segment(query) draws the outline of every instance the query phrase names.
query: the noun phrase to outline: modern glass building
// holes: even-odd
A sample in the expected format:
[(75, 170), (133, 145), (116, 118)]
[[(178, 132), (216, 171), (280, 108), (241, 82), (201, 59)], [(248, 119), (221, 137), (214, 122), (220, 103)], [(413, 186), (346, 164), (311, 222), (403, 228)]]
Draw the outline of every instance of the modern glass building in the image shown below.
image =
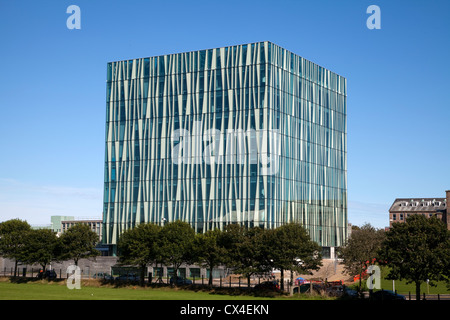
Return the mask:
[(104, 242), (115, 245), (121, 232), (140, 223), (163, 223), (178, 220), (189, 222), (198, 233), (232, 223), (273, 228), (289, 222), (298, 222), (307, 228), (312, 238), (325, 248), (343, 245), (347, 233), (346, 96), (346, 79), (270, 42), (260, 42), (248, 44), (107, 63), (106, 137), (104, 205), (103, 220)]

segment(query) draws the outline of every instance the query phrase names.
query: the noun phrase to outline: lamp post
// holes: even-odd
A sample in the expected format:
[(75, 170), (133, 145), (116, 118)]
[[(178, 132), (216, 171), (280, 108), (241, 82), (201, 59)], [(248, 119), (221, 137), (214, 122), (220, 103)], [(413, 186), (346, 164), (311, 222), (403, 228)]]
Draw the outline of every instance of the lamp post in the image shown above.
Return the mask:
[[(160, 267), (158, 279), (156, 282), (159, 283), (163, 283), (163, 265), (161, 261), (160, 263)], [(165, 226), (166, 218), (162, 217), (161, 220), (162, 225), (163, 227)]]

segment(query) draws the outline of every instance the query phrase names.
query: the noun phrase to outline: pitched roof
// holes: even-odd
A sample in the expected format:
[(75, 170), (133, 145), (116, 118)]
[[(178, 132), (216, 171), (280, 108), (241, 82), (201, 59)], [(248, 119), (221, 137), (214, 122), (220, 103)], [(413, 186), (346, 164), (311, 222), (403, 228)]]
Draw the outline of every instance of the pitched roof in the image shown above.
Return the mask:
[(388, 212), (433, 212), (444, 211), (447, 207), (446, 198), (397, 198), (394, 202)]

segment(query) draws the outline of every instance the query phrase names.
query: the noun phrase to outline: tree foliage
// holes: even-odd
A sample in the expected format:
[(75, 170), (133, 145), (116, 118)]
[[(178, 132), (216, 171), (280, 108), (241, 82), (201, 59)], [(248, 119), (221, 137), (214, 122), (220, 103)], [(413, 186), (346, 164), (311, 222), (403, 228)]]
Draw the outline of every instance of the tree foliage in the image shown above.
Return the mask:
[(24, 255), (25, 243), (27, 234), (31, 229), (30, 225), (25, 221), (18, 219), (13, 219), (0, 223), (0, 254), (6, 258), (15, 260), (14, 275), (15, 277), (17, 274), (17, 269), (18, 263), (24, 259)]
[(221, 237), (221, 244), (227, 251), (226, 265), (234, 269), (234, 272), (243, 274), (247, 279), (250, 286), (250, 276), (269, 272), (275, 269), (280, 269), (282, 278), (282, 287), (284, 282), (284, 271), (289, 270), (293, 272), (307, 273), (313, 270), (317, 270), (321, 265), (321, 261), (320, 246), (311, 240), (306, 230), (300, 224), (292, 223), (274, 229), (248, 228), (238, 225), (228, 225), (225, 229)]
[(36, 230), (31, 230), (26, 233), (25, 242), (22, 259), (22, 262), (29, 264), (40, 264), (44, 272), (45, 272), (47, 265), (54, 261), (58, 261), (62, 255), (62, 248), (61, 243), (58, 238), (55, 232), (51, 230), (47, 229), (38, 229)]
[(138, 224), (135, 228), (129, 229), (122, 234), (118, 242), (118, 248), (120, 260), (120, 263), (125, 264), (137, 265), (141, 267), (140, 281), (142, 286), (144, 279), (145, 269), (147, 265), (156, 262), (160, 259), (161, 254), (159, 238), (161, 227), (158, 225), (148, 223), (146, 224)]
[(272, 267), (281, 271), (281, 285), (283, 290), (284, 282), (284, 271), (287, 270), (291, 271), (291, 279), (294, 271), (303, 274), (309, 273), (313, 270), (318, 270), (322, 264), (321, 261), (321, 247), (310, 239), (306, 229), (297, 223), (290, 223), (271, 230), (266, 231), (267, 236), (265, 241), (267, 256), (270, 259)]
[(47, 229), (32, 229), (27, 222), (16, 219), (13, 219), (0, 223), (0, 253), (5, 257), (10, 258), (15, 260), (16, 268), (19, 261), (25, 264), (40, 264), (44, 272), (50, 262), (63, 261), (69, 259), (73, 259), (76, 265), (80, 259), (96, 256), (100, 253), (94, 248), (98, 241), (98, 235), (94, 232), (86, 225), (78, 224), (70, 228), (58, 238), (57, 234), (51, 230)]
[(408, 217), (404, 223), (395, 223), (390, 230), (386, 233), (386, 237), (379, 252), (379, 257), (389, 269), (388, 279), (404, 279), (409, 283), (415, 283), (416, 289), (416, 299), (420, 300), (420, 285), (428, 280), (432, 286), (434, 281), (443, 280), (443, 276), (449, 275), (450, 263), (450, 232), (442, 221), (435, 217), (427, 218), (424, 216), (417, 214)]
[(60, 238), (61, 243), (62, 247), (62, 254), (60, 259), (65, 260), (70, 259), (74, 260), (75, 265), (78, 265), (78, 262), (80, 259), (98, 256), (101, 253), (97, 250), (95, 248), (99, 240), (98, 234), (91, 230), (89, 226), (85, 224), (80, 223), (72, 226), (63, 233)]
[(225, 261), (226, 251), (224, 247), (220, 245), (220, 240), (221, 232), (218, 228), (213, 230), (209, 230), (204, 233), (197, 233), (194, 240), (193, 247), (194, 261), (198, 263), (202, 266), (210, 269), (210, 270), (208, 283), (211, 287), (213, 279), (213, 269), (221, 264)]
[[(297, 224), (289, 224), (273, 230), (267, 230), (257, 227), (250, 228), (236, 224), (227, 225), (223, 231), (216, 229), (197, 234), (189, 223), (175, 220), (162, 227), (154, 224), (140, 224), (122, 233), (118, 241), (119, 263), (138, 266), (142, 269), (141, 278), (142, 283), (145, 270), (149, 264), (160, 263), (173, 267), (176, 276), (181, 265), (196, 263), (211, 270), (208, 284), (212, 284), (213, 269), (220, 265), (225, 265), (247, 278), (249, 285), (251, 276), (269, 272), (275, 269), (296, 271), (302, 273), (317, 269), (320, 265), (320, 247), (310, 239), (305, 229)], [(76, 265), (80, 259), (92, 257), (100, 254), (95, 248), (99, 237), (86, 225), (78, 224), (70, 228), (58, 238), (53, 231), (46, 229), (32, 230), (26, 222), (16, 221), (9, 221), (0, 224), (0, 251), (3, 255), (28, 264), (40, 264), (44, 272), (47, 265), (54, 261), (73, 259)]]
[(179, 267), (184, 263), (189, 263), (194, 260), (193, 251), (192, 253), (195, 232), (191, 225), (185, 222), (179, 220), (166, 224), (162, 229), (160, 235), (161, 261), (167, 265), (172, 265), (174, 270), (174, 276), (177, 277)]
[(225, 263), (228, 267), (233, 268), (234, 272), (242, 274), (246, 278), (249, 286), (251, 276), (269, 271), (268, 261), (263, 253), (263, 235), (265, 230), (258, 227), (249, 228), (236, 224), (231, 224), (226, 227), (221, 237), (221, 244), (225, 249), (227, 253)]
[(377, 257), (378, 252), (385, 237), (385, 232), (381, 229), (377, 229), (367, 223), (362, 226), (363, 227), (353, 229), (353, 230), (345, 246), (337, 249), (337, 254), (341, 259), (345, 269), (350, 275), (354, 276), (359, 275), (359, 290), (361, 290), (361, 280), (364, 273)]

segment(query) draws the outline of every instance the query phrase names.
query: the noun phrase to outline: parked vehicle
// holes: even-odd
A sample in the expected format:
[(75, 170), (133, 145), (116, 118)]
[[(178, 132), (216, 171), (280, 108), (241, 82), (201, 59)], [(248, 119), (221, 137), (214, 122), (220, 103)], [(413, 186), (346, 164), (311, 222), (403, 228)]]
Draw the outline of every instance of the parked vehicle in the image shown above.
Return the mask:
[(390, 290), (380, 290), (372, 293), (370, 299), (379, 301), (383, 301), (402, 300), (406, 300), (406, 297), (395, 292)]
[(257, 290), (261, 290), (276, 291), (280, 291), (280, 288), (277, 282), (275, 281), (266, 281), (259, 284), (255, 285), (254, 289)]
[(99, 272), (99, 273), (94, 274), (93, 277), (94, 279), (107, 280), (113, 280), (114, 278), (108, 273)]
[(37, 278), (40, 279), (44, 279), (53, 280), (57, 278), (57, 275), (55, 271), (53, 270), (46, 270), (45, 272), (41, 269), (40, 269), (37, 275)]
[(344, 287), (343, 296), (344, 297), (348, 298), (355, 299), (359, 298), (359, 295), (357, 291), (349, 288), (348, 287)]
[[(305, 284), (303, 284), (299, 286), (294, 287), (293, 289), (293, 293), (305, 293), (310, 292), (311, 288), (311, 284), (309, 283)], [(320, 293), (322, 289), (322, 286), (318, 284), (314, 283), (312, 285), (312, 289), (314, 293)]]
[(139, 281), (139, 276), (138, 276), (135, 274), (122, 274), (124, 275), (120, 275), (114, 279), (116, 280), (114, 281), (125, 282), (135, 282)]
[(192, 284), (192, 282), (191, 280), (179, 277), (171, 277), (170, 280), (170, 284), (173, 285), (174, 285), (175, 282), (177, 286), (182, 285), (188, 285)]
[(342, 297), (344, 294), (344, 287), (342, 286), (331, 286), (325, 289), (326, 293), (330, 296), (338, 297)]

